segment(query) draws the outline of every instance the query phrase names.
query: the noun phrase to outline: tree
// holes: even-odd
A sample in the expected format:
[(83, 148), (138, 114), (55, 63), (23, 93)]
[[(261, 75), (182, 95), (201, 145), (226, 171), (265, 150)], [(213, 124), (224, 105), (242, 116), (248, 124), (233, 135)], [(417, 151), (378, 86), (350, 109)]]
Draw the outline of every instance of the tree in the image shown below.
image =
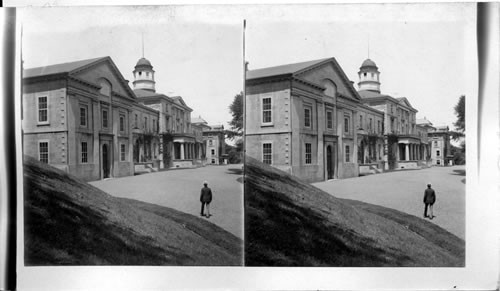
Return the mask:
[(451, 133), (454, 140), (458, 140), (466, 135), (464, 134), (465, 130), (465, 95), (461, 95), (458, 102), (455, 106), (454, 109), (456, 117), (457, 115), (457, 120), (453, 124), (455, 127), (455, 131)]
[(233, 119), (229, 123), (231, 128), (227, 132), (228, 138), (233, 139), (236, 137), (242, 137), (243, 133), (243, 91), (234, 96), (233, 102), (230, 104), (229, 109)]

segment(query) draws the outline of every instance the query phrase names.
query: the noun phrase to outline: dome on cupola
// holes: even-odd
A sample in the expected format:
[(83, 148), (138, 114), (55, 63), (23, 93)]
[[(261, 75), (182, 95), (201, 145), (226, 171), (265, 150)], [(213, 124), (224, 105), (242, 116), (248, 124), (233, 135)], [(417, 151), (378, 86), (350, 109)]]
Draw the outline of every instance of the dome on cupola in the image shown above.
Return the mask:
[(370, 59), (367, 59), (362, 63), (361, 68), (366, 67), (373, 67), (378, 68), (375, 63), (375, 62)]
[(152, 67), (151, 62), (145, 58), (143, 57), (139, 59), (136, 65), (136, 67), (141, 66), (148, 66)]

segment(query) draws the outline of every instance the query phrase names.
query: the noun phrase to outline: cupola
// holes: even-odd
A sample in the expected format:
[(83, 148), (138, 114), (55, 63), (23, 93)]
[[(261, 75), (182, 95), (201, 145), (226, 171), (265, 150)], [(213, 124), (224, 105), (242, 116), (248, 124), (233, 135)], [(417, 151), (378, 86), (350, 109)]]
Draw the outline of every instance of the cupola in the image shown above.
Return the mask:
[(380, 93), (380, 82), (379, 78), (380, 74), (376, 65), (375, 62), (370, 59), (366, 59), (362, 64), (358, 73), (359, 78), (359, 82), (358, 84), (360, 92), (364, 90)]

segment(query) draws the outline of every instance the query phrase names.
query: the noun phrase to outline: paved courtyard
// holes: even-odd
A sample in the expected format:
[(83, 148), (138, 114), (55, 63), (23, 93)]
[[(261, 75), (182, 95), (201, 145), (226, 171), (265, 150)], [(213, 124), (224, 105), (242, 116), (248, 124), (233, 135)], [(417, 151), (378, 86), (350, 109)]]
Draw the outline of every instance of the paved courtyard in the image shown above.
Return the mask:
[(434, 208), (435, 218), (431, 221), (461, 238), (465, 240), (465, 166), (454, 166), (452, 167), (435, 167), (419, 170), (398, 171), (361, 177), (315, 183), (313, 185), (337, 197), (357, 200), (391, 208), (423, 218), (424, 207), (423, 196), (427, 183), (431, 183), (436, 192), (437, 199)]
[(187, 213), (199, 216), (201, 205), (199, 201), (200, 190), (204, 180), (208, 181), (213, 193), (213, 200), (210, 205), (211, 217), (206, 219), (230, 232), (238, 237), (243, 239), (243, 177), (241, 171), (242, 165), (223, 165), (219, 166), (209, 166), (191, 169), (180, 169), (112, 179), (89, 183), (114, 196), (134, 199), (172, 208)]

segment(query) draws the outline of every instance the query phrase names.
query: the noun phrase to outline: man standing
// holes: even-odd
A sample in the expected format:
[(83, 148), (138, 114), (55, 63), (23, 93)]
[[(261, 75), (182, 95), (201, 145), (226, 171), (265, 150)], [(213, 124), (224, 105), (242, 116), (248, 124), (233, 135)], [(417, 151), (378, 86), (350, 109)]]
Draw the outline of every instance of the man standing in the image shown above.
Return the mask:
[(206, 204), (207, 213), (206, 217), (209, 218), (210, 216), (209, 205), (212, 200), (212, 192), (210, 188), (208, 186), (208, 182), (206, 181), (204, 182), (204, 186), (201, 190), (200, 197), (201, 207), (201, 211), (200, 215), (203, 216), (204, 216), (204, 208)]
[[(435, 191), (431, 188), (431, 184), (429, 184), (428, 183), (427, 188), (424, 192), (424, 197), (423, 201), (425, 205), (424, 216), (424, 217), (428, 217), (431, 219), (433, 219), (433, 205), (435, 202), (436, 198)], [(427, 210), (429, 206), (430, 214), (430, 216), (427, 215)]]

